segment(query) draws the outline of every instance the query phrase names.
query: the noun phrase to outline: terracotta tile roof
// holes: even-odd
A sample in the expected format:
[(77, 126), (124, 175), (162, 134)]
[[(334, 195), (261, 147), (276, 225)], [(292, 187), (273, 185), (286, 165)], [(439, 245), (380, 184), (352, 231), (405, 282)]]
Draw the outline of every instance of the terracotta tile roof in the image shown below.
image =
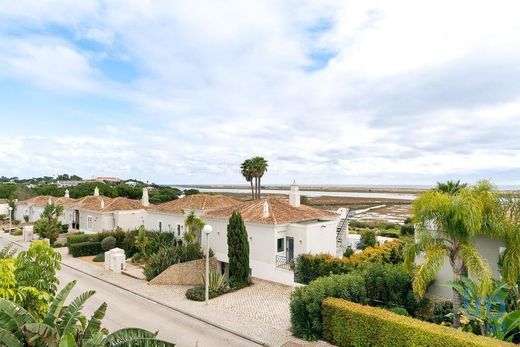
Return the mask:
[(78, 209), (83, 209), (92, 211), (107, 212), (130, 210), (134, 210), (145, 209), (140, 200), (130, 199), (122, 197), (112, 198), (104, 196), (87, 196), (77, 200), (71, 207)]
[(46, 206), (49, 202), (56, 204), (62, 205), (66, 207), (70, 206), (76, 202), (76, 200), (69, 198), (61, 197), (57, 198), (52, 196), (37, 196), (32, 198), (17, 202), (18, 205), (25, 204), (31, 204), (34, 206), (42, 207)]
[[(203, 216), (212, 218), (225, 219), (229, 219), (234, 211), (240, 212), (244, 221), (267, 224), (283, 224), (301, 222), (315, 220), (329, 220), (340, 217), (336, 213), (304, 205), (297, 207), (290, 206), (288, 199), (278, 198), (267, 198), (245, 202), (234, 206), (205, 212)], [(267, 200), (269, 212), (267, 217), (264, 217), (264, 205)]]
[(199, 194), (194, 194), (182, 198), (157, 205), (150, 205), (149, 209), (151, 210), (169, 213), (176, 213), (180, 214), (184, 213), (184, 210), (209, 210), (233, 206), (241, 203), (240, 201), (223, 195)]
[(92, 196), (86, 196), (77, 200), (71, 207), (75, 208), (76, 209), (83, 209), (95, 211), (101, 211), (102, 200), (103, 202), (105, 207), (112, 202), (112, 198), (111, 198), (104, 196), (94, 196), (90, 195)]
[(126, 198), (124, 197), (116, 197), (118, 198), (114, 198), (108, 205), (105, 201), (105, 207), (102, 211), (116, 211), (131, 210), (135, 210), (144, 209), (145, 207), (140, 200)]

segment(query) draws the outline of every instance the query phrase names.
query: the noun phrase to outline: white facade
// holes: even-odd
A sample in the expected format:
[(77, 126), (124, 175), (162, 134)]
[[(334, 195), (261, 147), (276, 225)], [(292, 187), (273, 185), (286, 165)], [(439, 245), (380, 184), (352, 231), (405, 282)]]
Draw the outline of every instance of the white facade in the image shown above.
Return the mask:
[(9, 206), (7, 201), (0, 201), (0, 216), (7, 216), (9, 213), (9, 209), (8, 211)]

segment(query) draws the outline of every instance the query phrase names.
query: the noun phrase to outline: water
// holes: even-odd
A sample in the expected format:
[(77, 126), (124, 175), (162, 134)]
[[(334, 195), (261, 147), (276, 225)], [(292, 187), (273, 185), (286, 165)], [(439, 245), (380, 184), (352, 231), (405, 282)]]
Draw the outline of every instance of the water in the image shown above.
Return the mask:
[[(397, 200), (413, 200), (417, 197), (414, 194), (396, 193), (368, 192), (346, 192), (324, 191), (309, 191), (300, 191), (300, 194), (305, 196), (312, 197), (322, 196), (341, 197), (366, 198), (396, 199)], [(197, 189), (201, 192), (240, 193), (251, 194), (251, 189), (233, 188), (206, 188), (190, 187)], [(288, 195), (290, 191), (288, 190), (275, 190), (263, 189), (261, 193), (270, 194)], [(181, 189), (187, 189), (185, 186)]]

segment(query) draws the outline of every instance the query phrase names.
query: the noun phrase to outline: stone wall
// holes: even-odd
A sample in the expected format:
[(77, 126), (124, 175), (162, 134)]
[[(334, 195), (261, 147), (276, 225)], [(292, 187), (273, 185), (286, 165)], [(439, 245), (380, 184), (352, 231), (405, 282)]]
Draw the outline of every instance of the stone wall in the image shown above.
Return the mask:
[[(193, 261), (176, 264), (171, 266), (159, 275), (150, 281), (149, 283), (153, 285), (202, 285), (202, 280), (205, 273), (205, 259), (199, 259)], [(209, 259), (210, 267), (210, 271), (217, 271), (218, 262), (215, 256)]]

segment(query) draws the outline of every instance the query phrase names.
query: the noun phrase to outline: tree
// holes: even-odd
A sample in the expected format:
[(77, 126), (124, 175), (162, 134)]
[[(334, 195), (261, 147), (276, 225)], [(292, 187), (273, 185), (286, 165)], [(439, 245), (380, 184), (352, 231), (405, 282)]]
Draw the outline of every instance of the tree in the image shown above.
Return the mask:
[(89, 346), (158, 346), (165, 347), (174, 346), (174, 344), (156, 339), (157, 333), (153, 333), (143, 329), (135, 328), (124, 328), (110, 334), (101, 326), (101, 322), (105, 315), (107, 307), (107, 303), (102, 303), (88, 321), (81, 311), (86, 301), (94, 295), (96, 291), (88, 291), (73, 299), (68, 306), (64, 306), (65, 301), (75, 285), (77, 281), (72, 281), (65, 286), (53, 300), (46, 315), (41, 319), (36, 318), (22, 307), (8, 300), (0, 299), (0, 343), (11, 347), (32, 346), (58, 346), (62, 347)]
[(201, 241), (201, 233), (200, 233), (203, 228), (205, 224), (203, 220), (197, 216), (193, 211), (188, 214), (185, 220), (185, 225), (186, 231), (183, 236), (184, 240), (187, 244), (192, 244), (197, 237)]
[(261, 189), (261, 179), (267, 170), (268, 165), (268, 161), (261, 157), (258, 156), (251, 159), (251, 163), (253, 174), (254, 179), (255, 177), (256, 183), (256, 199), (260, 199)]
[(254, 179), (253, 173), (252, 160), (250, 159), (246, 159), (241, 165), (241, 173), (246, 180), (246, 181), (250, 183), (251, 187), (251, 192), (253, 201), (255, 198), (255, 190), (253, 182), (253, 177)]
[[(472, 241), (475, 236), (481, 235), (496, 236), (501, 228), (501, 210), (497, 194), (489, 182), (481, 181), (475, 187), (469, 188), (465, 187), (453, 189), (454, 184), (446, 183), (452, 188), (445, 190), (434, 189), (421, 195), (413, 204), (413, 210), (414, 220), (417, 224), (416, 233), (417, 242), (408, 246), (405, 251), (405, 264), (410, 271), (418, 254), (424, 253), (424, 262), (420, 265), (415, 273), (413, 288), (416, 295), (422, 298), (428, 286), (434, 279), (447, 257), (450, 263), (455, 281), (469, 273), (480, 282), (482, 293), (488, 292), (492, 282), (492, 274), (489, 265), (480, 256)], [(453, 307), (455, 315), (454, 323), (455, 327), (460, 327), (461, 294), (453, 289)]]
[(241, 287), (247, 285), (249, 281), (250, 270), (249, 265), (249, 245), (247, 231), (243, 220), (239, 212), (234, 211), (230, 219), (227, 228), (228, 257), (229, 259), (229, 280), (231, 287)]
[(197, 189), (192, 188), (190, 189), (184, 189), (183, 192), (185, 196), (194, 195), (199, 194), (201, 192)]
[(48, 238), (50, 242), (51, 246), (53, 246), (59, 235), (60, 231), (62, 231), (62, 224), (59, 220), (59, 218), (63, 213), (64, 209), (63, 205), (47, 204), (44, 209), (41, 215), (39, 220), (35, 222), (34, 226), (35, 232), (39, 234), (43, 238)]
[(367, 230), (361, 235), (360, 242), (358, 246), (358, 249), (364, 250), (365, 248), (370, 247), (374, 247), (377, 243), (377, 237), (375, 231), (371, 230)]
[(435, 189), (440, 192), (449, 194), (454, 195), (455, 195), (463, 189), (467, 187), (467, 183), (460, 183), (460, 180), (454, 181), (449, 180), (445, 183), (441, 182), (437, 182), (436, 188)]

